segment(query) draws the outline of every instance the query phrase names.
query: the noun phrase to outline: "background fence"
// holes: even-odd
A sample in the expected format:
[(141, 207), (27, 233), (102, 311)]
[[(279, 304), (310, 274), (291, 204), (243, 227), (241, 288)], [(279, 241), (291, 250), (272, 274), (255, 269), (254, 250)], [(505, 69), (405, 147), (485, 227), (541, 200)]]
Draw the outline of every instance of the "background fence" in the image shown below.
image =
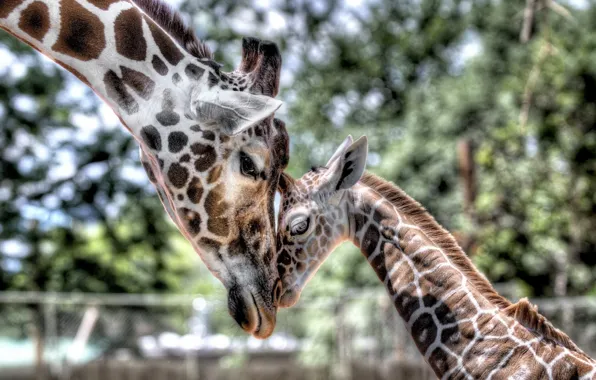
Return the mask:
[[(301, 301), (297, 307), (279, 312), (276, 333), (267, 341), (260, 341), (246, 336), (227, 314), (224, 295), (209, 297), (164, 295), (91, 295), (31, 293), (0, 293), (0, 379), (123, 379), (184, 380), (207, 379), (341, 379), (433, 379), (384, 291), (375, 289), (370, 291), (348, 292), (336, 299), (317, 298)], [(596, 357), (596, 298), (585, 297), (542, 300), (533, 300), (544, 314), (561, 327), (584, 349)]]

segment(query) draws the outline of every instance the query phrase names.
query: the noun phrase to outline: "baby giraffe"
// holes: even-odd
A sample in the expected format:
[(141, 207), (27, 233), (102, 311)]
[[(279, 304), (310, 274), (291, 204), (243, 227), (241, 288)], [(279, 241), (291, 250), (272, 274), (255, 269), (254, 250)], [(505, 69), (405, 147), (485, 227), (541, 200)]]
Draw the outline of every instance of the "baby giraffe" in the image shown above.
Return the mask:
[(296, 303), (303, 288), (332, 250), (343, 241), (350, 240), (360, 249), (386, 288), (421, 353), (440, 379), (596, 379), (596, 362), (579, 349), (565, 334), (555, 328), (525, 299), (513, 304), (497, 293), (489, 282), (480, 274), (447, 231), (442, 228), (424, 208), (395, 185), (366, 172), (367, 140), (363, 137), (354, 142), (348, 137), (324, 167), (312, 170), (296, 181), (284, 174), (278, 186), (282, 196), (278, 228), (278, 267), (284, 290), (281, 303), (286, 308)]

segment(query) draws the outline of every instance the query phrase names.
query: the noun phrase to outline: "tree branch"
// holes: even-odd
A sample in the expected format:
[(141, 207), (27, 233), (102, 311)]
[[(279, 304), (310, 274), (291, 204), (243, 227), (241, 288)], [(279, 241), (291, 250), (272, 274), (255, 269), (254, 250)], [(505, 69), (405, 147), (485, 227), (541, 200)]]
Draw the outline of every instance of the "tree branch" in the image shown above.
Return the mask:
[(526, 7), (524, 11), (524, 15), (522, 29), (520, 33), (520, 42), (524, 43), (528, 42), (531, 36), (535, 7), (536, 9), (536, 0), (526, 0)]

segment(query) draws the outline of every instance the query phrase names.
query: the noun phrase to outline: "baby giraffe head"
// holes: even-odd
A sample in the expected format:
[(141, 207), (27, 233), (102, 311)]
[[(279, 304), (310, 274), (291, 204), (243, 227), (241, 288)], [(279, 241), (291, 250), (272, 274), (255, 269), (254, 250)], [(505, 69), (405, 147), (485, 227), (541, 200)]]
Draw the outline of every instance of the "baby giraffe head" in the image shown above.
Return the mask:
[(297, 302), (304, 287), (334, 248), (349, 237), (349, 222), (346, 205), (347, 190), (359, 181), (365, 170), (367, 155), (367, 140), (364, 135), (354, 143), (350, 135), (340, 146), (325, 166), (311, 170), (296, 181), (285, 173), (281, 176), (278, 186), (281, 196), (277, 241), (278, 249), (278, 269), (282, 282), (283, 293), (279, 305), (283, 307), (290, 307)]

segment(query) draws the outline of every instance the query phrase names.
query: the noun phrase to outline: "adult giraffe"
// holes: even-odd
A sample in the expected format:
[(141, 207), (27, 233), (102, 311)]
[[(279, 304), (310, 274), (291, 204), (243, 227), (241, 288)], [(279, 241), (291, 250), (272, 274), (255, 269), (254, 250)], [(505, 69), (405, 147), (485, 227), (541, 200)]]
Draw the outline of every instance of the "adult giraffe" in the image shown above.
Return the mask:
[(114, 111), (139, 144), (143, 166), (157, 189), (166, 210), (181, 232), (191, 243), (211, 272), (222, 281), (228, 292), (229, 311), (244, 330), (260, 338), (268, 337), (274, 329), (280, 282), (275, 265), (273, 201), (278, 179), (288, 160), (288, 139), (284, 124), (272, 117), (282, 103), (274, 98), (278, 91), (281, 57), (274, 43), (244, 38), (242, 60), (238, 70), (223, 74), (209, 51), (183, 23), (180, 16), (158, 1), (142, 0), (1, 0), (0, 5), (0, 27), (55, 61), (92, 88)]
[(279, 180), (282, 196), (278, 235), (278, 261), (284, 289), (280, 305), (290, 306), (296, 303), (303, 288), (332, 250), (342, 241), (349, 240), (358, 246), (385, 286), (420, 351), (439, 378), (447, 379), (596, 379), (596, 363), (572, 342), (567, 335), (555, 328), (525, 299), (513, 304), (498, 294), (491, 285), (476, 269), (451, 236), (416, 202), (395, 185), (364, 171), (367, 153), (366, 137), (353, 142), (349, 136), (324, 167), (310, 171), (297, 181), (285, 175)]

